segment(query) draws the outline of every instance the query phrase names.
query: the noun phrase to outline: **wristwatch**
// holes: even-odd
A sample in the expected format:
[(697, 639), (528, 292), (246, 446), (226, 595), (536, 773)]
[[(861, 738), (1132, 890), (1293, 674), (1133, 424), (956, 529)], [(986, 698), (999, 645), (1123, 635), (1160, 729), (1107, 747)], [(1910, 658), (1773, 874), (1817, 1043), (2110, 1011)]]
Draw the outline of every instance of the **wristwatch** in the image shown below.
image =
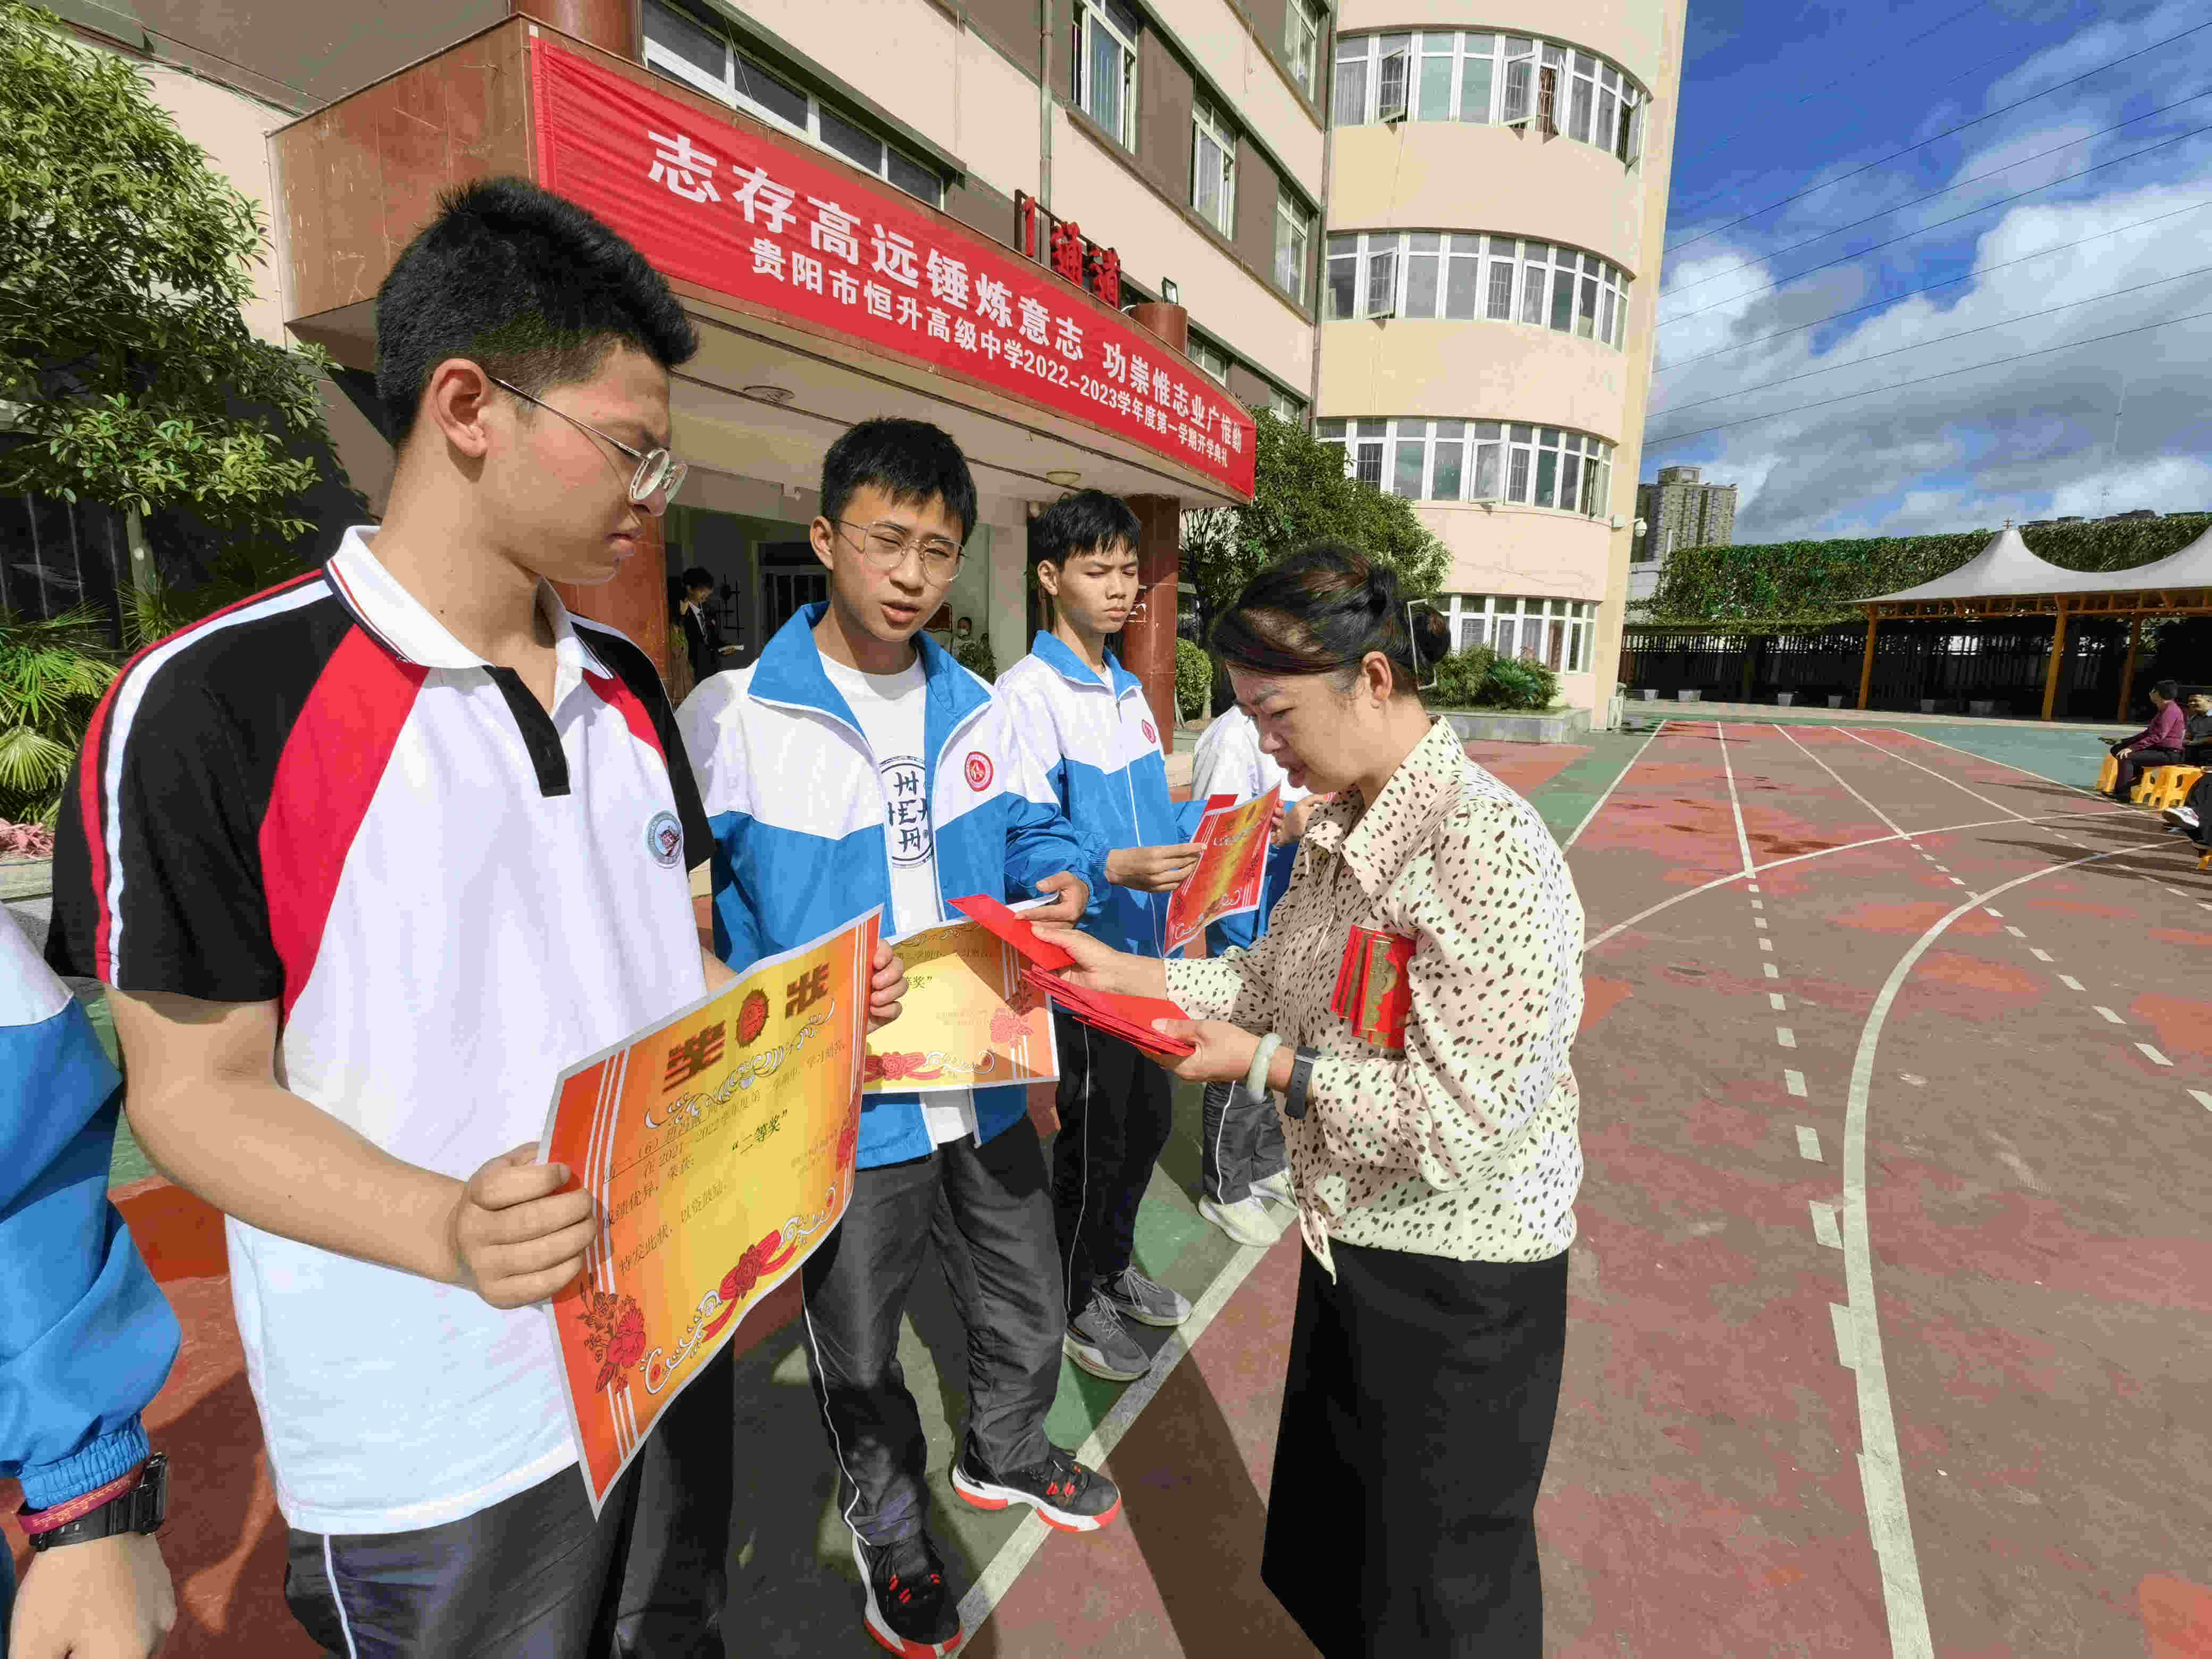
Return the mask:
[(1291, 1071), (1284, 1092), (1284, 1109), (1286, 1115), (1294, 1119), (1302, 1119), (1307, 1115), (1309, 1090), (1313, 1069), (1319, 1057), (1318, 1051), (1312, 1048), (1301, 1046), (1295, 1050)]
[(90, 1541), (130, 1533), (154, 1534), (166, 1519), (167, 1486), (167, 1455), (157, 1452), (147, 1458), (135, 1487), (82, 1516), (51, 1529), (30, 1534), (28, 1540), (33, 1550), (42, 1552), (54, 1547)]

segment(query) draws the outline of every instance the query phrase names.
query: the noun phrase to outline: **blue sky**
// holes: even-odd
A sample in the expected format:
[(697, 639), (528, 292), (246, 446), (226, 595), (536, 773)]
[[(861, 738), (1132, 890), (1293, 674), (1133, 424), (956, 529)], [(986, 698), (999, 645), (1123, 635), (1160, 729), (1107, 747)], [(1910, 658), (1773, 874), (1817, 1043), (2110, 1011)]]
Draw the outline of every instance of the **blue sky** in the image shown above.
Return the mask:
[[(2092, 4), (2044, 0), (1691, 0), (1644, 472), (1687, 462), (1740, 487), (1737, 541), (1946, 531), (2068, 514), (2212, 509), (2212, 315), (2069, 349), (2048, 349), (2212, 310), (2212, 6), (2201, 0)], [(2021, 353), (2044, 354), (1906, 387), (1897, 383)], [(1771, 211), (1757, 211), (1826, 179), (1836, 182)]]

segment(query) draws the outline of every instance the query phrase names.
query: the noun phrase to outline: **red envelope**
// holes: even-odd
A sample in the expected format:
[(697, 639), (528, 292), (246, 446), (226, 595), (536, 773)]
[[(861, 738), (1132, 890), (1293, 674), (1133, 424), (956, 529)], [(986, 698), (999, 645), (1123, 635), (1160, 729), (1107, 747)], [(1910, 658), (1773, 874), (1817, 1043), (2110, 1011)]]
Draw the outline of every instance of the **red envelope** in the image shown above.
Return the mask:
[(1165, 1036), (1152, 1028), (1155, 1019), (1186, 1020), (1189, 1016), (1170, 1000), (1090, 991), (1071, 984), (1055, 974), (1031, 968), (1024, 975), (1057, 1005), (1084, 1023), (1124, 1039), (1144, 1052), (1158, 1056), (1180, 1057), (1194, 1052), (1194, 1045), (1187, 1040)]
[(1044, 969), (1060, 969), (1073, 965), (1073, 957), (1063, 949), (1042, 940), (1027, 919), (995, 899), (981, 894), (951, 900), (950, 905), (1011, 945), (1028, 961)]

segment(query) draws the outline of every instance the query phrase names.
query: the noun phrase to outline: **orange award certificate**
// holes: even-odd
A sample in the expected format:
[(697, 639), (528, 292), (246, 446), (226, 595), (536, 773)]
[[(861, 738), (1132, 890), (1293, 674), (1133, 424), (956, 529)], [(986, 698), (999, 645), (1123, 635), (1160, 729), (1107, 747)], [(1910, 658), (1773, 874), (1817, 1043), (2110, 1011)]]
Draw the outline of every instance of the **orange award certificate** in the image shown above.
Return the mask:
[(1164, 948), (1170, 953), (1199, 937), (1214, 920), (1258, 909), (1261, 900), (1274, 816), (1280, 797), (1279, 787), (1244, 803), (1207, 811), (1202, 817), (1195, 838), (1204, 848), (1197, 867), (1171, 894), (1167, 910)]
[(858, 1139), (860, 1076), (871, 969), (881, 911), (876, 910), (811, 943), (754, 964), (736, 983), (561, 1074), (540, 1153), (572, 1169), (593, 1197), (599, 1231), (586, 1249), (585, 1277), (547, 1304), (562, 1358), (573, 1432), (594, 1515), (661, 1413), (729, 1339), (740, 1318), (828, 1237), (848, 1205)]
[(867, 1037), (864, 1076), (866, 1092), (913, 1092), (1054, 1080), (1059, 1073), (1048, 1002), (1025, 982), (1022, 955), (978, 923), (963, 918), (902, 936), (893, 943), (905, 969), (908, 985), (899, 1018)]

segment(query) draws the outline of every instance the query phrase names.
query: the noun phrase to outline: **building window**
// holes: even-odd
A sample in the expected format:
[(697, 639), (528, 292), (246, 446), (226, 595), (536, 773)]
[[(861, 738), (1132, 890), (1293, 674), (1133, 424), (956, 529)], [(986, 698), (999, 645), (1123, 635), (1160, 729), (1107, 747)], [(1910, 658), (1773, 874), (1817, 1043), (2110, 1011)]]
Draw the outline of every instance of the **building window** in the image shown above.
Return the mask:
[(1287, 0), (1285, 54), (1293, 80), (1310, 98), (1316, 95), (1319, 41), (1326, 22), (1326, 13), (1309, 0)]
[(1132, 150), (1136, 143), (1136, 42), (1139, 26), (1137, 15), (1115, 0), (1078, 0), (1074, 28), (1074, 82), (1080, 106), (1096, 123)]
[(1488, 501), (1534, 507), (1591, 518), (1609, 517), (1613, 444), (1593, 435), (1561, 428), (1493, 421), (1402, 418), (1393, 420), (1322, 419), (1315, 428), (1319, 441), (1345, 449), (1346, 472), (1406, 499), (1437, 501)]
[(1437, 596), (1434, 603), (1444, 611), (1456, 649), (1486, 645), (1501, 655), (1542, 662), (1556, 672), (1583, 672), (1589, 666), (1589, 639), (1597, 611), (1595, 602), (1556, 599), (1455, 594)]
[(1337, 38), (1334, 124), (1346, 125), (1401, 119), (1520, 125), (1536, 119), (1545, 129), (1610, 151), (1624, 162), (1634, 160), (1640, 138), (1641, 90), (1620, 69), (1601, 58), (1557, 43), (1491, 33), (1430, 31)]
[(1421, 319), (1515, 320), (1595, 340), (1619, 350), (1624, 344), (1629, 279), (1623, 270), (1596, 255), (1554, 245), (1471, 233), (1378, 232), (1333, 234), (1328, 240), (1328, 282), (1327, 315), (1332, 319), (1382, 315)]
[(1191, 204), (1205, 220), (1225, 235), (1234, 236), (1237, 137), (1225, 120), (1202, 101), (1194, 104), (1194, 123)]
[(661, 0), (647, 0), (643, 13), (645, 63), (648, 67), (705, 92), (817, 147), (826, 149), (935, 208), (944, 207), (944, 179), (934, 166), (912, 157), (846, 114), (827, 106), (696, 20)]
[(1216, 381), (1226, 384), (1231, 359), (1225, 351), (1195, 333), (1188, 337), (1188, 354), (1194, 363)]
[(1268, 411), (1277, 418), (1292, 425), (1302, 425), (1304, 420), (1306, 407), (1304, 400), (1290, 392), (1277, 388), (1272, 390), (1267, 406)]
[(1309, 254), (1314, 216), (1289, 195), (1279, 190), (1276, 210), (1274, 277), (1278, 288), (1303, 303), (1307, 300)]

